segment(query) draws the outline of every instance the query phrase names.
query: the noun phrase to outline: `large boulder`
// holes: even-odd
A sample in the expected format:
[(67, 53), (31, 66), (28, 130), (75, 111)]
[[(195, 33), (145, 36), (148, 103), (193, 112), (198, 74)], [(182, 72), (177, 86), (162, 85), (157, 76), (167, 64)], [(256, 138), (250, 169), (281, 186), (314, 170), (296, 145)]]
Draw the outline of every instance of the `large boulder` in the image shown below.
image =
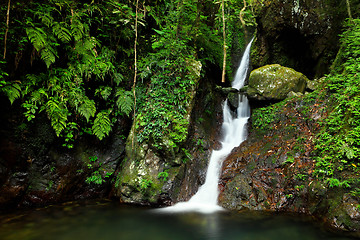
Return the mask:
[(260, 100), (281, 100), (285, 99), (290, 92), (296, 92), (304, 93), (308, 79), (305, 75), (290, 68), (284, 67), (277, 64), (267, 65), (254, 70), (251, 72), (249, 80), (249, 85), (247, 89), (247, 93), (250, 98)]

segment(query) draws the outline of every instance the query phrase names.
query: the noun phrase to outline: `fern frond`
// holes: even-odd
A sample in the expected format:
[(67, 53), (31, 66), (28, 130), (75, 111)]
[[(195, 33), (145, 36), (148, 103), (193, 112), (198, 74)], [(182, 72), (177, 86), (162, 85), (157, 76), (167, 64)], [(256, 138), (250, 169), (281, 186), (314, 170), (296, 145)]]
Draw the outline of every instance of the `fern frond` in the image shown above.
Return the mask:
[(71, 33), (75, 40), (75, 41), (79, 41), (82, 37), (83, 38), (85, 30), (86, 29), (84, 25), (86, 24), (83, 24), (79, 21), (77, 19), (73, 19), (72, 21), (71, 28)]
[(122, 74), (117, 72), (115, 72), (114, 75), (114, 81), (116, 84), (117, 85), (118, 85), (122, 82), (124, 78)]
[(95, 120), (94, 119), (94, 123), (92, 127), (93, 134), (100, 140), (101, 140), (107, 135), (108, 135), (111, 130), (111, 122), (108, 113), (103, 111), (103, 112), (98, 113)]
[(59, 23), (57, 22), (53, 24), (53, 29), (52, 27), (53, 32), (62, 42), (66, 43), (70, 41), (71, 39), (71, 34), (69, 30), (65, 27), (64, 28), (65, 24), (64, 22)]
[(112, 92), (112, 88), (107, 86), (103, 86), (99, 87), (97, 90), (96, 88), (95, 95), (99, 95), (106, 101), (108, 99)]
[(41, 88), (36, 91), (33, 91), (31, 94), (31, 101), (34, 102), (42, 102), (43, 98), (47, 99), (49, 96), (44, 88)]
[(94, 117), (96, 110), (95, 103), (94, 101), (89, 99), (86, 97), (85, 97), (83, 102), (79, 105), (77, 109), (78, 113), (86, 118), (87, 122), (88, 122), (90, 117)]
[(133, 95), (132, 92), (128, 91), (126, 91), (123, 89), (119, 88), (116, 93), (116, 97), (118, 97), (117, 101), (116, 102), (117, 106), (120, 110), (122, 112), (128, 116), (131, 111), (132, 111), (134, 103)]
[(4, 87), (3, 86), (3, 90), (8, 97), (11, 103), (12, 104), (17, 99), (21, 97), (21, 88), (19, 84), (15, 83), (11, 84), (10, 84)]
[(31, 28), (26, 28), (26, 32), (29, 39), (34, 46), (37, 51), (40, 51), (46, 44), (46, 34), (43, 29), (39, 28), (35, 28), (29, 27)]
[(39, 18), (41, 19), (42, 23), (48, 27), (49, 27), (53, 24), (53, 20), (54, 20), (52, 16), (47, 12), (48, 13), (41, 12), (43, 13), (39, 14)]
[(66, 107), (62, 104), (56, 100), (49, 100), (46, 104), (46, 111), (51, 122), (51, 124), (57, 136), (59, 136), (62, 131), (66, 128), (68, 111)]
[(57, 53), (55, 49), (49, 46), (46, 46), (48, 47), (42, 49), (40, 53), (41, 54), (41, 58), (45, 63), (47, 66), (47, 68), (49, 68), (51, 64), (55, 62), (55, 59), (57, 55)]

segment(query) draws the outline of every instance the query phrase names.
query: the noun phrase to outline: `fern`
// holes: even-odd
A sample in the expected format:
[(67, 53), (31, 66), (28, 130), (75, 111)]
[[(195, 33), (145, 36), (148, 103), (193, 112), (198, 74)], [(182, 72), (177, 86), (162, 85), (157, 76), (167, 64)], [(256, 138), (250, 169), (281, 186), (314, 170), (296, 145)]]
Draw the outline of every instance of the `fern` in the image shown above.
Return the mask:
[(79, 113), (87, 119), (87, 123), (88, 122), (90, 117), (94, 117), (96, 111), (95, 102), (92, 100), (90, 100), (86, 97), (85, 97), (83, 102), (79, 105), (77, 109), (78, 113)]
[(19, 84), (15, 83), (11, 84), (10, 84), (4, 87), (3, 90), (8, 97), (12, 105), (16, 99), (17, 99), (21, 97), (21, 88)]
[(65, 27), (64, 28), (65, 23), (63, 22), (59, 23), (57, 22), (53, 24), (53, 29), (52, 27), (53, 32), (62, 42), (66, 43), (70, 41), (71, 39), (71, 34), (69, 30)]
[(79, 21), (77, 19), (73, 18), (71, 26), (71, 33), (75, 40), (75, 41), (79, 41), (82, 37), (83, 38), (86, 27), (87, 26), (83, 24)]
[(44, 61), (48, 68), (51, 64), (55, 62), (55, 58), (57, 54), (56, 50), (49, 45), (47, 41), (47, 35), (43, 29), (41, 28), (35, 28), (31, 27), (26, 29), (26, 32), (31, 42), (34, 46), (37, 51), (40, 52), (41, 58)]
[(37, 12), (39, 15), (40, 20), (41, 18), (42, 23), (48, 27), (50, 27), (53, 23), (54, 19), (50, 14), (49, 12), (44, 13), (46, 12), (41, 13)]
[(41, 52), (41, 58), (45, 63), (47, 66), (48, 69), (50, 65), (55, 62), (55, 58), (57, 55), (56, 50), (53, 48), (49, 46), (46, 46), (48, 47), (42, 49)]
[(51, 120), (51, 124), (57, 136), (59, 137), (60, 133), (66, 128), (67, 119), (68, 111), (66, 107), (62, 104), (56, 100), (49, 100), (46, 105), (46, 111), (50, 120)]
[(111, 122), (108, 113), (103, 111), (97, 114), (96, 118), (92, 127), (93, 134), (100, 140), (101, 140), (107, 135), (108, 135), (111, 130)]
[(34, 46), (37, 51), (39, 51), (46, 46), (46, 34), (43, 29), (39, 28), (33, 28), (31, 27), (26, 29), (26, 32), (29, 39)]
[(96, 88), (95, 95), (99, 95), (106, 101), (108, 99), (112, 92), (112, 88), (107, 86), (100, 86), (97, 90)]
[(126, 90), (119, 88), (121, 89), (117, 89), (116, 96), (118, 98), (116, 102), (117, 106), (120, 110), (122, 112), (128, 116), (130, 115), (128, 114), (132, 111), (134, 103), (133, 94), (129, 91), (124, 91)]

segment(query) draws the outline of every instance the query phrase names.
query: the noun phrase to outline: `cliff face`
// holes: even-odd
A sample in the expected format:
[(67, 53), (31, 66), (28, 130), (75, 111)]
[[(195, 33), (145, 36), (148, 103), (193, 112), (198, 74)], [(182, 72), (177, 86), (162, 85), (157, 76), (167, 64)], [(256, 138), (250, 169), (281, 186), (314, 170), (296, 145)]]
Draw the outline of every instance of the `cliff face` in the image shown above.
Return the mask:
[[(258, 28), (257, 29), (257, 39), (255, 42), (252, 53), (252, 62), (255, 68), (270, 64), (279, 64), (286, 67), (290, 67), (304, 74), (309, 78), (319, 77), (328, 72), (329, 68), (339, 49), (338, 36), (341, 32), (343, 22), (347, 16), (345, 1), (339, 0), (330, 1), (304, 0), (277, 0), (273, 1), (266, 1), (261, 5), (259, 4), (256, 8)], [(357, 1), (352, 1), (355, 8)]]

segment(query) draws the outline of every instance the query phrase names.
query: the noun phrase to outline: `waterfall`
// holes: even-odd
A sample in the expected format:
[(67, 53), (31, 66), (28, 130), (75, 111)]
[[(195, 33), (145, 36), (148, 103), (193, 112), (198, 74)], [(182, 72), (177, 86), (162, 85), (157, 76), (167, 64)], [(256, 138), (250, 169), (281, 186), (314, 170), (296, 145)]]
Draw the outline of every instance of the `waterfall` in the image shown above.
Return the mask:
[(248, 45), (247, 46), (245, 50), (239, 66), (234, 79), (232, 83), (232, 87), (239, 90), (241, 88), (244, 86), (248, 71), (249, 67), (250, 53), (251, 45), (254, 39), (253, 37), (252, 39)]
[[(250, 108), (246, 96), (239, 94), (238, 99), (239, 103), (236, 113), (231, 112), (227, 99), (223, 105), (223, 117), (222, 132), (223, 138), (221, 142), (221, 149), (212, 151), (207, 170), (205, 182), (199, 189), (197, 193), (187, 202), (181, 202), (170, 207), (159, 209), (163, 212), (177, 212), (196, 211), (204, 213), (211, 213), (222, 209), (218, 204), (218, 197), (219, 193), (218, 184), (223, 161), (230, 153), (233, 148), (239, 146), (246, 138), (246, 126), (248, 119), (250, 116)], [(239, 67), (237, 71), (236, 76), (232, 84), (232, 87), (238, 90), (243, 87), (246, 79), (249, 66), (249, 60), (250, 48), (253, 38), (246, 48)]]

